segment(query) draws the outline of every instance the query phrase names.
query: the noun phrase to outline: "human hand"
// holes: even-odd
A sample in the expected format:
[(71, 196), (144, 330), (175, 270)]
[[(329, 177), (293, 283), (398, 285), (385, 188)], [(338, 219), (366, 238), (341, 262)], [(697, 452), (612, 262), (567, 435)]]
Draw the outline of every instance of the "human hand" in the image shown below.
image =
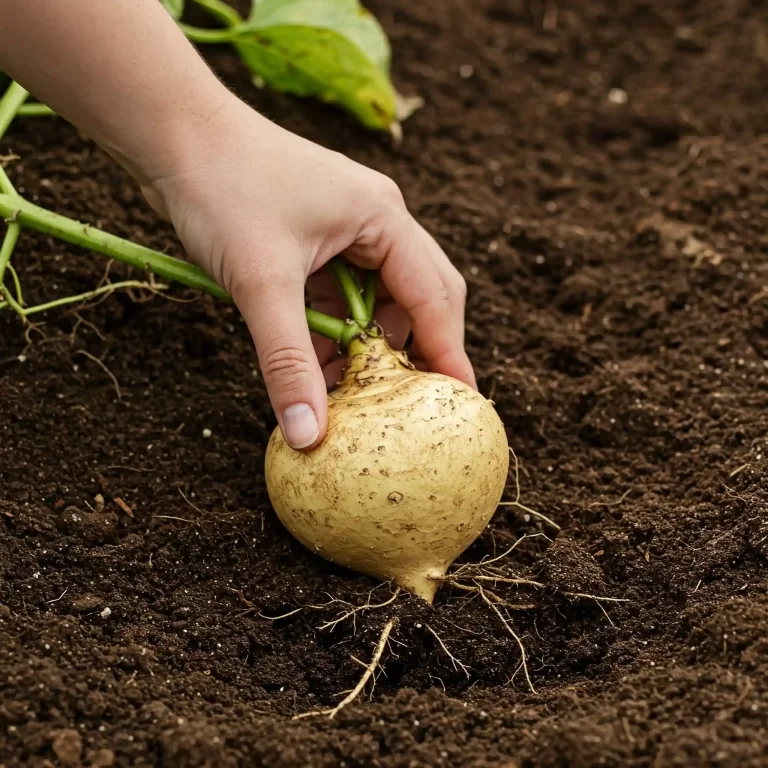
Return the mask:
[(145, 181), (144, 192), (152, 206), (171, 220), (190, 257), (231, 294), (251, 332), (273, 408), (287, 442), (297, 449), (310, 448), (322, 441), (327, 425), (327, 385), (335, 382), (341, 369), (334, 344), (309, 333), (305, 318), (305, 285), (312, 308), (344, 318), (347, 310), (328, 275), (317, 270), (339, 253), (361, 268), (380, 270), (382, 289), (376, 317), (394, 347), (402, 347), (412, 328), (416, 364), (476, 386), (472, 367), (463, 348), (466, 283), (431, 236), (409, 215), (398, 187), (389, 178), (274, 125), (234, 97), (230, 97), (169, 157), (163, 157), (163, 172)]

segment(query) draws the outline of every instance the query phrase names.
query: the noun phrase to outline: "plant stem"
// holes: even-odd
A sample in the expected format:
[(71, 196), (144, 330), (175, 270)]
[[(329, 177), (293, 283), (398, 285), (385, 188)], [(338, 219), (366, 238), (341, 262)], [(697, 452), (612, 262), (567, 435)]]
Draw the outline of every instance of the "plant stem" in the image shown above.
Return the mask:
[(366, 306), (354, 275), (349, 266), (342, 257), (337, 256), (328, 263), (328, 268), (336, 281), (347, 302), (352, 319), (363, 328), (367, 327), (370, 321)]
[(57, 116), (57, 113), (45, 104), (37, 103), (23, 104), (17, 111), (17, 117), (36, 117)]
[(0, 100), (0, 139), (4, 135), (15, 116), (18, 110), (27, 98), (29, 94), (25, 89), (16, 82), (12, 82), (8, 89)]
[(210, 29), (195, 27), (182, 23), (178, 25), (191, 42), (206, 44), (215, 44), (232, 42), (233, 34), (229, 28), (223, 29)]
[(84, 247), (142, 270), (149, 270), (163, 278), (175, 280), (196, 289), (203, 290), (221, 299), (229, 299), (228, 295), (198, 267), (105, 232), (101, 230), (46, 210), (18, 197), (0, 195), (0, 214), (25, 227), (56, 237), (72, 244)]
[(5, 172), (1, 164), (0, 166), (0, 193), (12, 196), (16, 195), (16, 191), (10, 179)]
[(13, 297), (8, 289), (4, 284), (0, 283), (0, 298), (4, 298), (6, 302), (0, 304), (0, 308), (4, 308), (6, 306), (10, 306), (20, 317), (24, 322), (25, 318), (25, 312), (23, 308)]
[[(148, 270), (163, 278), (174, 280), (191, 288), (204, 291), (218, 298), (231, 301), (231, 297), (198, 267), (183, 261), (41, 208), (17, 196), (0, 194), (0, 216), (9, 220), (9, 234), (13, 228), (15, 235), (7, 234), (0, 252), (0, 264), (7, 264), (16, 241), (20, 225), (56, 237), (62, 240), (91, 250), (142, 270)], [(310, 330), (345, 346), (355, 337), (361, 333), (365, 324), (350, 323), (307, 308), (307, 320)], [(24, 311), (0, 283), (0, 291), (5, 297), (7, 304), (23, 315)], [(57, 305), (42, 305), (49, 308)]]
[(15, 269), (11, 263), (8, 263), (7, 268), (11, 274), (13, 281), (16, 294), (16, 298), (18, 303), (22, 306), (24, 306), (24, 300), (21, 286), (19, 278), (17, 273)]
[(10, 222), (7, 227), (7, 230), (0, 249), (0, 284), (2, 284), (5, 271), (10, 261), (12, 253), (20, 234), (21, 230), (20, 226), (14, 222)]
[(230, 27), (240, 24), (243, 20), (236, 10), (226, 3), (221, 0), (193, 0), (196, 4), (205, 10), (224, 25)]
[(367, 270), (365, 276), (365, 280), (364, 299), (367, 312), (370, 321), (373, 321), (374, 316), (377, 280), (377, 272), (374, 270)]
[[(16, 115), (19, 109), (23, 104), (29, 94), (26, 90), (15, 82), (13, 81), (0, 100), (0, 138), (1, 140)], [(15, 189), (1, 164), (0, 167), (0, 193), (10, 194), (11, 195), (15, 194)], [(4, 265), (0, 269), (0, 282), (2, 279), (2, 274), (4, 270)], [(10, 258), (10, 252), (7, 257)]]
[(306, 311), (307, 319), (310, 330), (324, 336), (341, 345), (346, 346), (349, 340), (349, 335), (355, 336), (363, 330), (359, 326), (350, 324), (341, 319), (329, 316), (307, 307)]

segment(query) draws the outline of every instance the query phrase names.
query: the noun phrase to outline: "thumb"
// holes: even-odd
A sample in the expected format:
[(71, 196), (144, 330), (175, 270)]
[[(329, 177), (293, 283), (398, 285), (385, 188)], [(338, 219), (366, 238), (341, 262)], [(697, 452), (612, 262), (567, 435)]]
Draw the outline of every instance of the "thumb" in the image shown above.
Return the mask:
[(327, 428), (327, 398), (325, 381), (311, 339), (306, 320), (303, 281), (283, 276), (267, 282), (261, 278), (248, 276), (241, 279), (233, 293), (233, 298), (244, 318), (254, 341), (261, 369), (272, 405), (285, 440), (295, 450), (308, 449), (318, 444), (324, 436)]

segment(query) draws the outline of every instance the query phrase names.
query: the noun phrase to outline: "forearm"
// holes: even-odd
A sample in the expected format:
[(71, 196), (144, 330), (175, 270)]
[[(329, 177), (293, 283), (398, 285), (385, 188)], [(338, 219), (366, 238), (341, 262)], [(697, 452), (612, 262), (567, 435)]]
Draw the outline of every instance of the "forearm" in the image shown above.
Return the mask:
[(0, 70), (7, 72), (34, 95), (86, 133), (144, 184), (173, 170), (197, 126), (209, 121), (230, 96), (157, 0), (0, 0)]

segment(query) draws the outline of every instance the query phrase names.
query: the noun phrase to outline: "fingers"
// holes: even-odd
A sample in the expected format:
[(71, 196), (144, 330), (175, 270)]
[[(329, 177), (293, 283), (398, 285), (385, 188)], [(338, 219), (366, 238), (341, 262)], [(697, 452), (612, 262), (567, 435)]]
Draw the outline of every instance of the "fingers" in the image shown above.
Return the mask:
[(297, 269), (296, 281), (289, 275), (272, 276), (270, 280), (247, 273), (233, 280), (232, 295), (247, 324), (253, 338), (271, 403), (286, 442), (296, 450), (311, 448), (318, 444), (324, 436), (327, 428), (327, 412), (326, 385), (311, 339), (305, 316), (303, 275)]
[(419, 224), (420, 229), (426, 242), (426, 247), (432, 258), (444, 284), (449, 286), (448, 292), (452, 313), (458, 325), (462, 347), (464, 343), (466, 298), (467, 292), (465, 280), (453, 265), (434, 238)]
[(414, 334), (415, 341), (429, 366), (430, 370), (452, 376), (476, 388), (476, 383), (471, 364), (463, 348), (464, 322), (465, 283), (434, 240), (428, 236), (408, 213), (403, 205), (392, 204), (361, 230), (357, 240), (347, 251), (349, 258), (364, 267), (380, 269), (382, 278), (392, 297), (407, 315)]

